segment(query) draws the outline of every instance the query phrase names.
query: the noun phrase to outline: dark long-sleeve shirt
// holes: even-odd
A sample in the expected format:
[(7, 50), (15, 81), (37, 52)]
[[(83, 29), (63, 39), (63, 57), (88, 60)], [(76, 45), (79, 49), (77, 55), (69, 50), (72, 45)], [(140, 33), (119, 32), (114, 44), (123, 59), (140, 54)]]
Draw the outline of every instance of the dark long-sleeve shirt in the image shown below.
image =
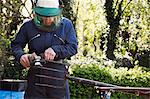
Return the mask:
[(76, 54), (77, 52), (77, 41), (75, 31), (71, 21), (70, 20), (66, 18), (62, 18), (61, 20), (61, 24), (59, 28), (55, 31), (49, 32), (40, 31), (40, 30), (36, 28), (35, 23), (34, 25), (33, 20), (31, 20), (23, 24), (20, 29), (15, 38), (11, 43), (12, 51), (17, 60), (20, 60), (20, 57), (24, 54), (25, 54), (23, 50), (27, 43), (28, 44), (29, 52), (29, 53), (33, 53), (34, 52), (38, 55), (42, 53), (44, 53), (45, 50), (50, 47), (55, 51), (57, 58), (58, 59), (62, 59), (70, 57)]

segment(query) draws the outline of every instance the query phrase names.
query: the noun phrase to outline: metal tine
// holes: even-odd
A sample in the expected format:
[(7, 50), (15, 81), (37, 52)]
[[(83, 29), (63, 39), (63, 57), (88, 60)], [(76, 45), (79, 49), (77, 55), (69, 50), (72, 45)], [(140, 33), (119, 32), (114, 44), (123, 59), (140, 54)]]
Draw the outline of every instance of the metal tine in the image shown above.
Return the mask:
[(56, 61), (48, 60), (50, 61), (45, 61), (48, 62), (59, 64), (66, 65), (68, 66), (69, 64), (61, 62), (62, 61)]
[(46, 67), (36, 66), (36, 68), (43, 69), (51, 71), (59, 72), (64, 73), (68, 73), (61, 70), (49, 68)]
[(37, 77), (44, 78), (52, 79), (61, 80), (66, 80), (61, 78), (49, 76), (36, 74), (35, 76)]
[(63, 86), (56, 86), (45, 84), (39, 83), (35, 83), (36, 86), (47, 87), (53, 88), (57, 88), (61, 89), (65, 87), (65, 82)]

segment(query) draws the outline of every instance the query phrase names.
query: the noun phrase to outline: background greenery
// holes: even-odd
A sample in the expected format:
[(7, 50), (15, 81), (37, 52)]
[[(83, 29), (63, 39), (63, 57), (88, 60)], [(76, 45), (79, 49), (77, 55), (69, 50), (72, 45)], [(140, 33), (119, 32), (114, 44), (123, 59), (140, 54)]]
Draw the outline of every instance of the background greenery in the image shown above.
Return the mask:
[[(70, 74), (73, 76), (78, 77), (89, 79), (97, 81), (103, 82), (120, 86), (140, 87), (150, 87), (150, 72), (146, 70), (148, 69), (147, 68), (136, 66), (133, 68), (122, 67), (116, 68), (114, 63), (110, 64), (108, 64), (101, 62), (97, 61), (94, 59), (90, 58), (86, 58), (80, 57), (80, 62), (77, 61), (79, 60), (75, 60), (69, 63), (71, 63), (72, 64), (70, 68), (71, 70)], [(94, 86), (86, 85), (78, 83), (76, 85), (74, 82), (70, 81), (70, 88), (72, 97), (73, 97), (76, 99), (100, 99), (99, 93), (97, 92), (100, 92), (96, 90)], [(116, 92), (112, 92), (111, 99), (147, 99), (142, 96), (136, 95), (136, 94)]]
[[(150, 4), (149, 0), (85, 0), (87, 1), (79, 0), (63, 0), (65, 6), (64, 7), (63, 16), (64, 16), (72, 20), (73, 23), (76, 30), (76, 34), (78, 39), (78, 46), (79, 44), (78, 54), (74, 56), (70, 62), (71, 66), (70, 70), (70, 74), (76, 76), (100, 81), (120, 85), (125, 86), (129, 86), (150, 87), (150, 24)], [(24, 69), (17, 63), (12, 55), (10, 48), (10, 42), (14, 37), (18, 30), (20, 26), (26, 18), (32, 18), (32, 5), (31, 1), (35, 0), (0, 0), (0, 10), (1, 14), (0, 21), (1, 25), (0, 26), (0, 79), (8, 78), (21, 79), (25, 79), (27, 71)], [(70, 81), (72, 95), (76, 95), (75, 94), (80, 97), (81, 95), (86, 94), (85, 97), (97, 96), (96, 92), (93, 87), (88, 89), (87, 86), (81, 85), (77, 85)], [(120, 94), (116, 94), (113, 96), (119, 98)], [(77, 95), (76, 92), (82, 92)], [(76, 91), (76, 86), (79, 89)]]

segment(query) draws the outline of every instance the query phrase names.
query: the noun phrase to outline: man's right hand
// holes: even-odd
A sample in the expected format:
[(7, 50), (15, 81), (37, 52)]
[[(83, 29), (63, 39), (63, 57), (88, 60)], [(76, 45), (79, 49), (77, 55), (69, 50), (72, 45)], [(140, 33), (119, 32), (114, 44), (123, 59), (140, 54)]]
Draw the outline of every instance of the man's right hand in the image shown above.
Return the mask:
[(33, 58), (37, 55), (34, 53), (32, 54), (25, 54), (21, 56), (20, 61), (21, 65), (26, 68), (30, 67), (30, 63), (29, 58), (35, 59)]

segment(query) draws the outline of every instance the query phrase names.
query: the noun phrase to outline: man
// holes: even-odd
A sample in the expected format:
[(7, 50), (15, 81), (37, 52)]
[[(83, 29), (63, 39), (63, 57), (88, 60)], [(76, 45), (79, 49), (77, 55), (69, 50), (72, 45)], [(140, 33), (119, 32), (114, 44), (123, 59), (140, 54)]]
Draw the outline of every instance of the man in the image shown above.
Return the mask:
[[(76, 54), (77, 52), (77, 42), (74, 28), (71, 21), (69, 19), (62, 17), (61, 13), (63, 9), (61, 5), (60, 6), (60, 1), (56, 0), (37, 0), (36, 5), (33, 9), (34, 14), (34, 18), (33, 19), (29, 21), (24, 23), (21, 27), (15, 38), (11, 43), (12, 50), (14, 55), (18, 61), (22, 64), (22, 66), (26, 68), (30, 67), (29, 56), (35, 57), (33, 56), (38, 55), (42, 54), (43, 52), (44, 58), (44, 59), (48, 61), (51, 60), (58, 61), (63, 59), (68, 58)], [(35, 86), (32, 76), (34, 74), (32, 70), (29, 70), (28, 81), (28, 85), (27, 89), (25, 93), (25, 98), (28, 99), (34, 99), (32, 98), (41, 99), (45, 98), (52, 99), (46, 95), (41, 94), (41, 92), (45, 92), (45, 89), (40, 87)], [(69, 99), (69, 92), (68, 83), (67, 81), (65, 86), (66, 90), (66, 95), (60, 99)], [(25, 53), (23, 49), (28, 43), (29, 53)], [(46, 91), (50, 92), (51, 91), (47, 90)]]

